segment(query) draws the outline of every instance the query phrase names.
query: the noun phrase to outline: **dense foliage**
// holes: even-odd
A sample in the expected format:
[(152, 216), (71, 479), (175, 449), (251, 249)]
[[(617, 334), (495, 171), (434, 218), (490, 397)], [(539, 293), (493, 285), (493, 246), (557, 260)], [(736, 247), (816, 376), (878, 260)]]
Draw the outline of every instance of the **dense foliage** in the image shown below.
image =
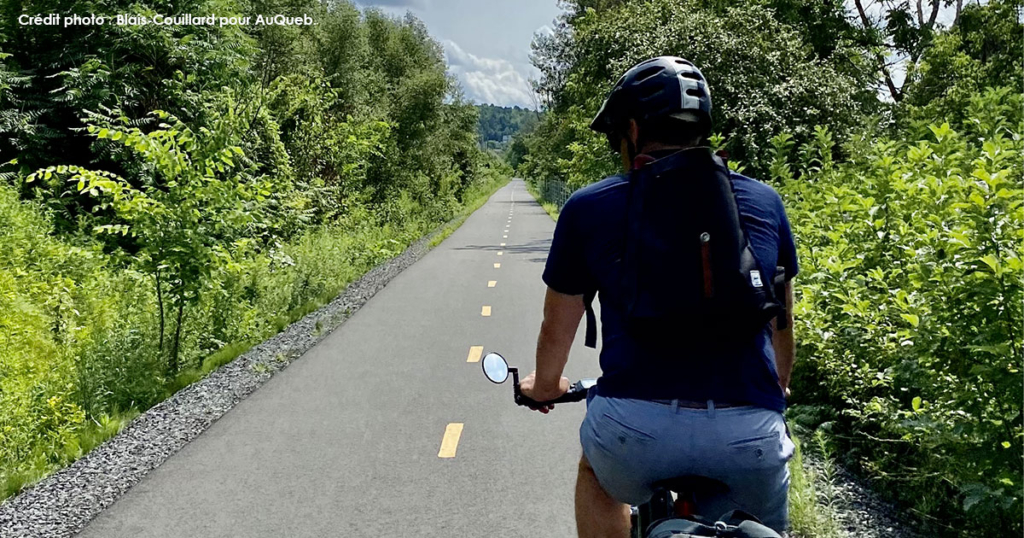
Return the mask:
[[(801, 257), (796, 306), (798, 353), (790, 418), (825, 435), (837, 454), (916, 515), (930, 535), (1020, 535), (1024, 516), (1024, 416), (1022, 410), (1024, 267), (1021, 256), (1024, 229), (1021, 88), (1024, 84), (1023, 43), (1019, 0), (995, 0), (982, 5), (955, 6), (955, 24), (944, 28), (930, 13), (939, 3), (884, 2), (881, 22), (844, 9), (843, 3), (794, 0), (727, 2), (688, 0), (572, 0), (557, 32), (535, 41), (534, 62), (544, 75), (537, 87), (548, 106), (542, 122), (517, 150), (518, 170), (532, 181), (558, 179), (576, 187), (598, 180), (621, 167), (603, 139), (585, 128), (618, 75), (638, 60), (664, 53), (695, 60), (711, 83), (717, 134), (710, 142), (729, 148), (735, 166), (776, 186), (786, 202)], [(899, 56), (909, 72), (903, 85), (890, 92), (891, 74), (884, 59)]]
[(1021, 429), (1024, 302), (1024, 265), (1019, 248), (1024, 240), (1024, 190), (1019, 182), (1024, 170), (1020, 95), (1004, 89), (972, 97), (967, 114), (972, 119), (954, 126), (933, 124), (916, 138), (900, 139), (860, 135), (845, 145), (849, 160), (836, 164), (830, 133), (819, 131), (817, 140), (797, 150), (787, 135), (776, 136), (772, 180), (782, 194), (795, 227), (802, 267), (795, 310), (799, 351), (794, 384), (798, 402), (809, 404), (792, 415), (808, 425), (823, 422), (851, 461), (920, 513), (941, 517), (942, 523), (1021, 531), (1024, 434)]
[[(6, 495), (75, 458), (117, 430), (123, 422), (329, 300), (355, 278), (454, 216), (505, 177), (505, 165), (478, 149), (476, 108), (462, 102), (439, 47), (416, 18), (397, 19), (347, 3), (197, 0), (173, 4), (56, 1), (0, 4), (0, 269), (0, 495)], [(26, 26), (14, 22), (20, 13), (311, 14), (316, 26)]]
[(772, 133), (791, 132), (801, 142), (809, 139), (815, 126), (824, 125), (845, 134), (858, 115), (869, 109), (872, 93), (862, 86), (864, 75), (846, 68), (854, 56), (840, 43), (827, 59), (817, 58), (795, 27), (777, 21), (770, 8), (751, 1), (720, 8), (699, 0), (651, 0), (640, 2), (604, 2), (610, 7), (570, 9), (565, 28), (559, 33), (538, 39), (534, 58), (544, 77), (538, 88), (550, 105), (551, 117), (540, 126), (524, 163), (524, 173), (532, 177), (563, 177), (574, 186), (585, 184), (615, 168), (617, 162), (610, 157), (604, 137), (590, 132), (587, 127), (613, 83), (626, 69), (648, 57), (669, 54), (685, 56), (701, 67), (712, 89), (713, 113), (718, 132), (727, 137), (734, 158), (744, 161), (751, 171), (764, 173), (767, 169), (766, 153)]

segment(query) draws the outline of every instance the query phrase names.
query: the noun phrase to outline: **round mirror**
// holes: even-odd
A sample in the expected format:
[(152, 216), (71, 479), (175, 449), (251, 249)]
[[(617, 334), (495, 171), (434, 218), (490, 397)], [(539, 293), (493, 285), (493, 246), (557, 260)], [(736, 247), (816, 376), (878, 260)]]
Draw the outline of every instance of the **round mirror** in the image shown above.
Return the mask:
[(498, 384), (505, 382), (509, 374), (509, 368), (505, 359), (499, 354), (491, 352), (484, 356), (482, 360), (482, 366), (486, 377), (492, 382)]

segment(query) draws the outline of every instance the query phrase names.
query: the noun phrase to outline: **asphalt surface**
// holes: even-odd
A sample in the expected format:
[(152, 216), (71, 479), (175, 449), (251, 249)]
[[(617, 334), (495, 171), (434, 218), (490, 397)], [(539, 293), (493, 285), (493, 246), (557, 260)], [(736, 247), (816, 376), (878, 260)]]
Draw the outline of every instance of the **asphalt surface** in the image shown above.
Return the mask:
[[(497, 386), (484, 379), (479, 362), (470, 362), (473, 345), (499, 352), (526, 373), (532, 368), (545, 288), (540, 278), (555, 224), (517, 179), (499, 191), (443, 243), (397, 277), (342, 326), (160, 466), (91, 523), (79, 537), (246, 537), (409, 536), (424, 537), (499, 536), (503, 537), (574, 536), (573, 488), (579, 453), (578, 428), (584, 413), (583, 403), (560, 406), (546, 416), (513, 405), (511, 381)], [(597, 352), (582, 347), (582, 323), (566, 374), (571, 379), (598, 375)], [(461, 434), (453, 446), (454, 431), (462, 424)]]

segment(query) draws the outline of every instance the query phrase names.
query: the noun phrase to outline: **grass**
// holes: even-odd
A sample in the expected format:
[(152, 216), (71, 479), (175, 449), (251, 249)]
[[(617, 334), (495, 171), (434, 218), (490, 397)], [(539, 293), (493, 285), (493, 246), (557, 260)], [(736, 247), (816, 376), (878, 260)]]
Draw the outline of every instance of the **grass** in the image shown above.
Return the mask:
[[(140, 414), (140, 410), (132, 409), (126, 412), (101, 415), (98, 420), (88, 420), (75, 432), (74, 436), (48, 448), (60, 453), (47, 452), (41, 449), (30, 455), (25, 464), (3, 473), (0, 482), (0, 500), (13, 496), (62, 467), (71, 463), (120, 432), (124, 427)], [(248, 351), (258, 341), (241, 341), (228, 344), (201, 360), (197, 366), (183, 370), (167, 383), (163, 391), (163, 400), (185, 387), (204, 378), (212, 372)], [(297, 307), (281, 314), (271, 321), (268, 338), (280, 332), (293, 323), (332, 301), (364, 272), (353, 271), (349, 274), (341, 275), (327, 291)], [(509, 177), (498, 176), (466, 193), (465, 204), (454, 219), (436, 231), (429, 244), (430, 249), (439, 244), (464, 222), (469, 215), (481, 207), (494, 192), (509, 182)], [(352, 312), (347, 310), (334, 316), (328, 327), (319, 321), (313, 332), (318, 333), (329, 331)], [(293, 352), (279, 353), (275, 358), (278, 362), (286, 362), (296, 357)], [(257, 375), (268, 372), (272, 369), (266, 364), (256, 364), (252, 369)], [(54, 464), (55, 459), (63, 463)], [(401, 253), (404, 248), (393, 253)]]
[[(79, 459), (90, 451), (118, 433), (141, 413), (134, 409), (126, 412), (102, 416), (97, 420), (87, 422), (74, 438), (55, 448), (61, 452), (60, 457), (70, 461)], [(38, 449), (31, 460), (31, 464), (6, 475), (0, 485), (0, 500), (17, 494), (26, 487), (37, 482), (50, 474), (55, 470), (50, 460), (52, 456)]]
[(814, 469), (804, 466), (801, 444), (798, 438), (793, 438), (796, 448), (793, 458), (789, 461), (790, 477), (789, 502), (791, 531), (790, 535), (794, 538), (838, 538), (842, 536), (839, 525), (834, 514), (832, 487), (832, 461), (821, 433), (817, 432), (812, 439), (820, 449), (823, 460), (823, 474), (819, 474)]
[(526, 181), (528, 191), (538, 202), (547, 213), (551, 216), (553, 220), (557, 221), (560, 212), (557, 205), (543, 199), (533, 185)]
[(434, 234), (429, 243), (429, 248), (434, 248), (442, 242), (464, 223), (467, 218), (487, 201), (493, 193), (505, 185), (510, 181), (510, 177), (506, 176), (490, 182), (470, 193), (467, 197), (467, 201), (462, 209), (456, 217), (445, 225)]
[[(177, 375), (174, 382), (168, 389), (168, 397), (179, 390), (205, 377), (210, 373), (248, 351), (256, 342), (247, 341), (229, 344), (204, 359), (199, 368), (194, 368), (183, 371)], [(455, 219), (446, 224), (436, 231), (429, 244), (429, 248), (434, 248), (464, 223), (468, 216), (481, 207), (495, 191), (510, 182), (510, 177), (506, 176), (489, 182), (475, 189), (468, 194), (466, 203)], [(331, 302), (346, 289), (351, 282), (345, 282), (332, 290), (276, 318), (273, 325), (275, 334), (279, 333), (290, 325)], [(318, 336), (325, 330), (334, 329), (324, 327), (321, 321), (317, 321), (313, 335)]]

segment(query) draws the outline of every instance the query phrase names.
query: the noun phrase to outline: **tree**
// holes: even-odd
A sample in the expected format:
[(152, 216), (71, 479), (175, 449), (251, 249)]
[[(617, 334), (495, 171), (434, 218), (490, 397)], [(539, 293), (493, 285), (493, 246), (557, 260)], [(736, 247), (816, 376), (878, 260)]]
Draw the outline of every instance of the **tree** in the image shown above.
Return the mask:
[[(236, 137), (247, 128), (244, 115), (237, 114), (230, 100), (222, 111), (215, 111), (214, 130), (193, 131), (178, 119), (160, 110), (154, 113), (162, 122), (156, 130), (147, 133), (126, 124), (122, 128), (90, 126), (89, 132), (98, 140), (110, 140), (131, 149), (153, 168), (153, 175), (140, 189), (113, 173), (86, 169), (75, 165), (51, 166), (28, 176), (25, 182), (46, 181), (70, 183), (77, 192), (99, 199), (102, 207), (110, 209), (124, 223), (95, 226), (94, 231), (106, 234), (131, 235), (137, 242), (142, 265), (154, 276), (160, 321), (160, 351), (167, 351), (168, 369), (171, 376), (179, 371), (179, 352), (186, 307), (199, 301), (201, 292), (215, 272), (233, 260), (232, 251), (246, 250), (246, 245), (260, 236), (259, 229), (268, 225), (272, 218), (266, 201), (272, 194), (266, 178), (251, 176), (237, 164), (243, 153)], [(165, 345), (166, 314), (168, 307), (174, 318), (174, 332), (167, 349)]]
[[(952, 7), (952, 26), (957, 24), (964, 10), (963, 0), (918, 0), (912, 5), (909, 0), (880, 0), (873, 2), (854, 0), (855, 9), (875, 59), (875, 64), (890, 98), (895, 102), (903, 101), (905, 93), (904, 85), (898, 85), (894, 76), (894, 68), (910, 73), (917, 68), (922, 56), (931, 46), (934, 38), (943, 29), (938, 21), (939, 10)], [(1018, 17), (1013, 13), (1012, 21)]]
[(539, 85), (541, 93), (550, 92), (551, 114), (546, 120), (558, 134), (548, 132), (537, 144), (548, 149), (530, 152), (534, 163), (539, 163), (545, 151), (551, 154), (561, 174), (574, 185), (594, 181), (615, 169), (603, 138), (589, 133), (585, 127), (618, 77), (631, 66), (647, 58), (659, 55), (683, 56), (699, 65), (709, 82), (713, 97), (715, 129), (728, 139), (730, 152), (754, 174), (766, 173), (767, 155), (771, 135), (790, 131), (801, 141), (809, 139), (815, 125), (828, 125), (838, 134), (843, 136), (875, 99), (852, 75), (840, 71), (827, 61), (810, 59), (811, 52), (796, 29), (778, 21), (771, 9), (749, 3), (715, 10), (705, 8), (702, 1), (650, 0), (622, 3), (600, 11), (588, 10), (567, 16), (564, 34), (539, 39), (533, 53), (544, 77)]
[(1024, 64), (1019, 60), (1024, 49), (1024, 28), (1018, 15), (1024, 4), (1019, 0), (993, 0), (984, 5), (969, 5), (958, 11), (956, 22), (949, 30), (935, 32), (929, 47), (922, 52), (917, 66), (909, 72), (903, 90), (904, 100), (912, 118), (925, 121), (929, 118), (941, 117), (954, 122), (964, 120), (970, 98), (982, 94), (987, 87), (1003, 87), (1020, 88), (1024, 83)]

